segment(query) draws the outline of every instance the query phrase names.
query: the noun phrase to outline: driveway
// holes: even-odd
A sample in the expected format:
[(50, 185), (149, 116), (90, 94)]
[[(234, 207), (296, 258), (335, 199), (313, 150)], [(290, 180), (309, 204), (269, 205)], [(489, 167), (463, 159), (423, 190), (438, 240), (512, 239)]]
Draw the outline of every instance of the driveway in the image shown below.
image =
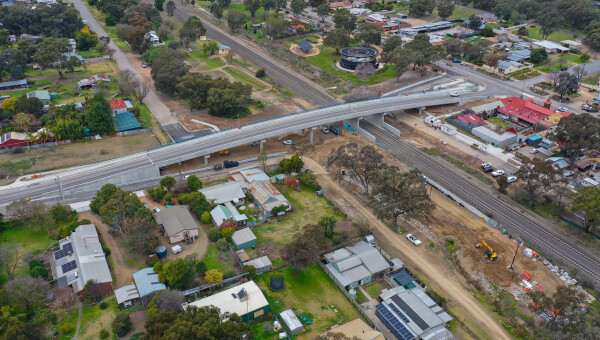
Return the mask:
[[(160, 123), (162, 125), (179, 123), (175, 117), (171, 116), (171, 112), (168, 108), (159, 98), (153, 88), (144, 99), (144, 102)], [(102, 27), (90, 13), (80, 0), (71, 0), (75, 7), (80, 13), (82, 18), (87, 21), (89, 28), (100, 36), (109, 36)], [(129, 70), (135, 74), (138, 78), (142, 80), (144, 79), (126, 57), (122, 51), (115, 44), (111, 40), (108, 46), (116, 51), (113, 58), (121, 70)]]

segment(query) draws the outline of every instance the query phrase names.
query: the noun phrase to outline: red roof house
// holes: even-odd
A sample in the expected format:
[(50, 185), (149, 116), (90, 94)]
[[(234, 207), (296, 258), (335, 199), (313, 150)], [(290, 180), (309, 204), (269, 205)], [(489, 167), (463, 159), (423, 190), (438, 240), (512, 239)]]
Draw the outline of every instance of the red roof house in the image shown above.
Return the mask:
[(553, 110), (540, 106), (534, 103), (532, 98), (523, 99), (518, 97), (507, 97), (509, 98), (500, 99), (505, 106), (497, 109), (500, 113), (511, 116), (519, 120), (521, 120), (531, 124), (537, 124), (541, 120), (555, 114)]
[(125, 101), (121, 99), (113, 99), (109, 102), (112, 112), (113, 110), (113, 115), (120, 113), (122, 113), (128, 111), (128, 109), (132, 107), (131, 103), (129, 101)]
[(343, 1), (339, 2), (334, 2), (330, 3), (330, 6), (333, 11), (340, 8), (346, 9), (350, 9), (354, 7), (353, 6), (351, 2), (347, 1)]
[(9, 132), (0, 136), (0, 149), (11, 148), (16, 147), (25, 146), (29, 144), (29, 138), (26, 133), (13, 132)]
[(477, 127), (487, 125), (487, 123), (477, 115), (475, 114), (470, 113), (465, 115), (458, 118), (458, 120), (473, 127)]

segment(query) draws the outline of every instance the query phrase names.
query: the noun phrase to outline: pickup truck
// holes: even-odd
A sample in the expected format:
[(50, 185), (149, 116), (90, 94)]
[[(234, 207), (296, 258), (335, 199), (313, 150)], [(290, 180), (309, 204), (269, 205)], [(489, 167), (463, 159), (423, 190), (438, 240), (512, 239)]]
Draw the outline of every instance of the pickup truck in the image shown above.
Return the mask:
[(237, 167), (239, 164), (239, 162), (235, 161), (226, 161), (228, 160), (224, 161), (224, 167), (226, 168)]

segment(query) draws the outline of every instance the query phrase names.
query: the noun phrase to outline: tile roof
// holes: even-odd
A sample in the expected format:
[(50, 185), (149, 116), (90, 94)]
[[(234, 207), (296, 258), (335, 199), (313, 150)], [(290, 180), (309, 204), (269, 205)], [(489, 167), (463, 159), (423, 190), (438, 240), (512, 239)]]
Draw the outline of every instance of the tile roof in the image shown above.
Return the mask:
[(124, 100), (120, 99), (112, 99), (109, 103), (111, 107), (112, 110), (127, 108), (127, 105), (126, 105)]
[(487, 123), (477, 115), (471, 113), (462, 116), (458, 118), (458, 120), (464, 123), (470, 124), (473, 125), (486, 125)]
[(499, 112), (505, 114), (513, 116), (525, 121), (533, 124), (537, 123), (542, 119), (554, 115), (554, 111), (533, 103), (533, 99), (530, 98), (524, 99), (517, 97), (508, 97), (500, 100), (505, 106), (498, 109)]

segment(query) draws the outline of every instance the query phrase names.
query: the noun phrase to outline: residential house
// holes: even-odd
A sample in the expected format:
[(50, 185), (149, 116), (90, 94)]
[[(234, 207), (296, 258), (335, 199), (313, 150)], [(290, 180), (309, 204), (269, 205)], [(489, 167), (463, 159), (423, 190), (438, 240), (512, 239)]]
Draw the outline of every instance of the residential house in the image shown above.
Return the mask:
[(134, 302), (139, 299), (140, 296), (135, 284), (131, 284), (114, 290), (115, 297), (118, 305), (123, 304), (124, 308), (131, 307)]
[(569, 167), (570, 166), (569, 164), (564, 157), (551, 157), (546, 159), (545, 160), (545, 161), (551, 163), (551, 165), (556, 171), (561, 170)]
[(126, 101), (122, 99), (112, 99), (109, 103), (112, 111), (114, 116), (115, 115), (119, 113), (123, 113), (129, 111), (133, 106), (130, 101)]
[(190, 303), (185, 303), (182, 305), (184, 309), (194, 306), (199, 308), (207, 306), (213, 306), (218, 307), (221, 313), (234, 313), (238, 315), (246, 322), (252, 322), (257, 318), (270, 312), (270, 307), (267, 300), (258, 286), (253, 280), (239, 285)]
[(44, 105), (48, 105), (51, 103), (51, 99), (50, 94), (47, 90), (38, 90), (31, 92), (27, 93), (27, 97), (30, 98), (38, 98)]
[(572, 40), (564, 40), (560, 42), (562, 43), (561, 44), (568, 46), (569, 48), (573, 50), (580, 51), (583, 46), (583, 44), (579, 42)]
[(483, 126), (487, 124), (481, 117), (473, 113), (469, 113), (462, 116), (456, 117), (457, 116), (451, 117), (447, 117), (446, 119), (449, 123), (453, 124), (466, 131), (470, 132), (474, 127)]
[(445, 324), (453, 318), (438, 305), (424, 292), (418, 288), (406, 289), (403, 287), (399, 286), (389, 289), (384, 289), (379, 296), (380, 303), (375, 307), (375, 315), (389, 330), (398, 339), (449, 339), (453, 338), (452, 332), (445, 328)]
[(79, 225), (72, 234), (59, 241), (59, 250), (53, 252), (51, 260), (52, 274), (56, 281), (59, 288), (69, 286), (73, 288), (75, 292), (79, 292), (83, 290), (88, 281), (94, 282), (97, 286), (102, 295), (109, 294), (112, 290), (112, 278), (104, 252), (102, 248), (96, 228), (94, 224)]
[(4, 91), (6, 90), (19, 89), (23, 88), (27, 89), (28, 88), (28, 84), (26, 79), (22, 79), (20, 80), (10, 81), (4, 82), (0, 82), (0, 90)]
[(360, 241), (352, 245), (344, 247), (323, 256), (326, 263), (325, 268), (329, 273), (339, 287), (342, 287), (347, 290), (370, 283), (375, 279), (383, 277), (390, 270), (390, 266), (388, 262), (375, 247), (364, 241)]
[(229, 227), (236, 229), (245, 227), (247, 222), (247, 216), (244, 214), (240, 214), (234, 205), (227, 201), (224, 205), (218, 205), (214, 208), (210, 212), (212, 219), (214, 225), (221, 229)]
[(531, 48), (536, 49), (544, 49), (549, 53), (567, 53), (571, 50), (570, 49), (561, 45), (547, 40), (542, 40), (544, 41), (536, 41), (531, 43)]
[(388, 17), (381, 14), (375, 13), (377, 14), (372, 14), (368, 16), (365, 18), (365, 22), (375, 24), (381, 27), (385, 25), (390, 21)]
[(359, 16), (365, 16), (372, 13), (373, 12), (369, 9), (365, 8), (356, 8), (356, 7), (349, 10), (351, 14), (358, 17)]
[(19, 40), (27, 39), (31, 39), (35, 42), (43, 38), (40, 36), (32, 35), (25, 33), (23, 34), (21, 34)]
[(109, 83), (111, 82), (110, 76), (106, 75), (94, 75), (86, 79), (82, 79), (78, 81), (78, 89), (81, 90), (87, 90), (97, 88), (98, 84), (98, 82)]
[(530, 58), (531, 54), (531, 50), (527, 49), (516, 49), (518, 50), (513, 50), (509, 51), (507, 56), (507, 60), (516, 62), (523, 63)]
[(231, 238), (232, 243), (237, 250), (243, 250), (253, 248), (257, 246), (257, 239), (256, 237), (250, 228), (244, 228), (235, 231)]
[(433, 33), (432, 34), (428, 34), (430, 44), (434, 46), (442, 46), (445, 40), (445, 35), (441, 34)]
[(197, 191), (201, 192), (205, 196), (207, 200), (216, 204), (223, 204), (228, 202), (232, 202), (236, 205), (240, 205), (244, 203), (246, 196), (239, 183), (234, 181), (227, 182), (202, 188)]
[(470, 108), (470, 110), (477, 114), (485, 113), (487, 114), (491, 114), (496, 113), (496, 110), (500, 107), (504, 107), (504, 104), (500, 101), (496, 101), (480, 105)]
[(513, 96), (502, 99), (501, 100), (505, 107), (498, 108), (498, 113), (504, 115), (508, 118), (517, 123), (525, 123), (526, 125), (533, 124), (537, 124), (545, 118), (554, 115), (555, 111), (533, 103), (533, 98), (525, 98), (525, 99)]
[(255, 182), (270, 181), (270, 177), (263, 171), (258, 167), (251, 167), (247, 168), (244, 168), (230, 173), (231, 179), (239, 183), (243, 190), (248, 190), (252, 182), (257, 181)]
[(509, 32), (508, 31), (506, 28), (502, 27), (498, 29), (494, 28), (492, 30), (494, 34), (495, 37), (501, 40), (506, 40), (508, 37)]
[(351, 2), (347, 1), (341, 1), (339, 2), (331, 2), (330, 5), (331, 10), (334, 11), (341, 8), (341, 9), (345, 9), (349, 10), (353, 8), (353, 6)]
[(75, 39), (71, 38), (69, 40), (69, 45), (70, 43), (73, 52), (77, 51), (76, 50), (76, 47), (77, 43)]
[(347, 339), (370, 340), (386, 340), (382, 333), (372, 328), (361, 319), (357, 318), (355, 320), (345, 323), (334, 328), (320, 335), (320, 338), (324, 340), (329, 340), (338, 339), (338, 336), (334, 337), (334, 334), (343, 334)]
[(72, 52), (62, 54), (68, 59), (66, 60), (72, 60), (70, 59), (74, 58), (78, 59), (81, 63), (84, 63), (84, 58), (80, 55), (76, 53)]
[(144, 37), (146, 39), (154, 46), (160, 44), (160, 40), (156, 32), (155, 31), (151, 31), (147, 33), (146, 33)]
[(484, 13), (476, 16), (476, 18), (482, 21), (482, 22), (491, 23), (495, 23), (499, 21), (499, 20), (494, 14), (490, 13)]
[(256, 270), (256, 274), (260, 274), (271, 271), (272, 269), (272, 264), (268, 257), (266, 256), (262, 256), (262, 257), (248, 261), (248, 262), (244, 263), (244, 265), (248, 265), (253, 266)]
[[(260, 210), (263, 217), (271, 217), (273, 209), (281, 206), (285, 206), (285, 211), (291, 211), (291, 204), (277, 189), (274, 185), (267, 181), (253, 181), (248, 190), (254, 199), (254, 203)], [(284, 212), (279, 212), (279, 214), (286, 213)]]
[(160, 281), (158, 275), (152, 267), (148, 267), (137, 272), (133, 274), (134, 282), (138, 292), (139, 298), (143, 305), (147, 305), (158, 291), (165, 290), (166, 288), (165, 284)]
[(555, 114), (547, 117), (543, 118), (542, 119), (549, 122), (552, 126), (555, 126), (559, 124), (561, 119), (569, 116), (570, 115), (569, 112), (556, 112)]
[(499, 60), (497, 66), (497, 72), (507, 74), (511, 74), (509, 73), (515, 72), (525, 67), (526, 66), (518, 62), (509, 60)]
[(0, 136), (0, 149), (8, 149), (16, 147), (26, 146), (29, 144), (30, 140), (29, 136), (25, 133), (15, 132), (8, 132)]
[[(474, 28), (475, 31), (479, 31), (483, 30), (486, 26), (485, 22), (481, 22), (481, 23), (478, 27)], [(471, 24), (470, 20), (464, 20), (461, 26), (470, 28), (470, 24)]]
[(187, 207), (178, 205), (179, 206), (173, 206), (155, 213), (155, 220), (168, 239), (170, 243), (176, 243), (182, 241), (193, 240), (198, 237), (198, 225), (190, 213)]
[(138, 130), (142, 128), (139, 122), (131, 112), (127, 111), (119, 113), (113, 115), (113, 125), (116, 132), (120, 132)]

